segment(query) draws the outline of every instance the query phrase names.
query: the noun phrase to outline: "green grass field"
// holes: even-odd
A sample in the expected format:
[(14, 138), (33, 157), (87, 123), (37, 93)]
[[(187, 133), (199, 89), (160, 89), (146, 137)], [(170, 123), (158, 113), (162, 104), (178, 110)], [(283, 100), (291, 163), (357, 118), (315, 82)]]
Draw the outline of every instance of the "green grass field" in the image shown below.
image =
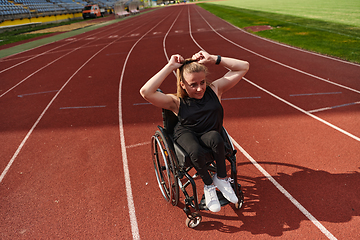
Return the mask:
[(356, 26), (360, 27), (360, 0), (229, 0), (225, 1), (213, 2), (213, 4), (217, 4), (227, 6), (274, 13), (285, 14), (295, 16), (332, 22)]
[(78, 22), (83, 21), (85, 21), (82, 19), (80, 20), (73, 20), (65, 22), (57, 23), (52, 23), (35, 26), (23, 27), (25, 28), (14, 30), (10, 30), (3, 32), (0, 33), (0, 46), (29, 39), (49, 34), (49, 33), (26, 34), (23, 33), (31, 33), (31, 32), (43, 29), (65, 25), (67, 25)]
[[(238, 27), (243, 28), (248, 26), (263, 25), (271, 25), (274, 29), (254, 33), (260, 36), (308, 50), (340, 58), (350, 61), (360, 63), (360, 7), (355, 7), (360, 5), (360, 0), (347, 0), (337, 3), (333, 0), (312, 0), (313, 4), (308, 0), (235, 0), (207, 3), (199, 3), (200, 6)], [(330, 16), (340, 16), (336, 18)]]

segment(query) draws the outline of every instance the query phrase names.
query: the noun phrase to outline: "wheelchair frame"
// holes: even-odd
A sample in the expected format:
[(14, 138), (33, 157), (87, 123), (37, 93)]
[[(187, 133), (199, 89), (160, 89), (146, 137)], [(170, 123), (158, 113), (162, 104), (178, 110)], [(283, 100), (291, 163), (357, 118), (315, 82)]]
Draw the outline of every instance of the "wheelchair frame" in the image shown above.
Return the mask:
[[(179, 201), (179, 186), (185, 197), (185, 206), (183, 210), (187, 216), (186, 225), (191, 228), (197, 227), (200, 223), (202, 219), (199, 211), (207, 209), (204, 198), (199, 203), (196, 185), (194, 179), (198, 176), (197, 172), (193, 177), (188, 173), (193, 167), (189, 157), (185, 151), (173, 140), (172, 136), (173, 130), (178, 120), (174, 113), (168, 110), (164, 109), (162, 111), (164, 127), (158, 126), (158, 129), (152, 137), (151, 144), (152, 155), (157, 181), (162, 194), (166, 201), (170, 203), (174, 206), (177, 206)], [(231, 163), (231, 177), (233, 180), (232, 187), (239, 200), (235, 205), (235, 209), (240, 209), (244, 201), (244, 196), (240, 184), (237, 183), (236, 156), (236, 151), (224, 127), (222, 133), (225, 145), (225, 158)], [(211, 149), (208, 150), (208, 170), (212, 173), (216, 173), (216, 166), (211, 154)], [(218, 198), (222, 206), (230, 203), (222, 195), (220, 191), (217, 191)], [(192, 195), (185, 189), (189, 186), (192, 186)], [(181, 180), (184, 176), (188, 180), (183, 184)], [(192, 207), (195, 211), (190, 211)]]

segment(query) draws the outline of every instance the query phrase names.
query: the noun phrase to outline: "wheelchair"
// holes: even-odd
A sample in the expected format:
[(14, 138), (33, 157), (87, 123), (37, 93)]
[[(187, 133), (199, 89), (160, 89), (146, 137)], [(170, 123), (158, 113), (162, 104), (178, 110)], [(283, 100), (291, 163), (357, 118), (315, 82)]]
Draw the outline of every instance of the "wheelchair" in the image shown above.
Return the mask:
[[(199, 176), (196, 172), (192, 177), (189, 172), (193, 167), (189, 155), (174, 141), (173, 136), (174, 128), (178, 121), (177, 116), (171, 111), (162, 108), (163, 127), (159, 126), (155, 133), (151, 139), (151, 147), (153, 163), (158, 184), (161, 192), (166, 201), (170, 203), (174, 206), (177, 206), (179, 201), (179, 187), (185, 196), (185, 204), (184, 211), (187, 217), (186, 222), (187, 227), (194, 228), (198, 226), (202, 219), (200, 214), (200, 210), (208, 210), (205, 203), (205, 197), (203, 196), (199, 203), (196, 185), (194, 179)], [(241, 190), (241, 185), (237, 183), (236, 156), (236, 151), (224, 127), (221, 134), (224, 140), (225, 146), (226, 159), (231, 163), (231, 176), (233, 189), (239, 200), (235, 205), (235, 209), (240, 209), (244, 201), (244, 196)], [(213, 175), (216, 171), (216, 166), (213, 158), (211, 149), (206, 149), (207, 167), (209, 172)], [(221, 205), (224, 206), (230, 202), (225, 199), (220, 191), (216, 191)], [(187, 188), (190, 186), (192, 187), (188, 192)]]

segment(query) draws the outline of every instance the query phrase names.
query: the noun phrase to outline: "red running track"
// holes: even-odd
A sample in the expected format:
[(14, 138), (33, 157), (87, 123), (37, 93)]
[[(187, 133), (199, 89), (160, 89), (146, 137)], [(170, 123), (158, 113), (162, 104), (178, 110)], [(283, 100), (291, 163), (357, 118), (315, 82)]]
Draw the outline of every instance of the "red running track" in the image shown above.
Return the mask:
[[(223, 238), (268, 239), (280, 237), (286, 239), (354, 239), (359, 235), (360, 211), (359, 162), (360, 120), (360, 66), (300, 50), (272, 42), (242, 31), (194, 5), (181, 5), (163, 8), (67, 39), (62, 40), (0, 60), (0, 141), (2, 148), (0, 152), (1, 181), (0, 188), (0, 238), (5, 239), (73, 238), (78, 239), (208, 239)], [(183, 204), (173, 207), (164, 200), (157, 185), (150, 154), (150, 138), (161, 121), (161, 110), (145, 103), (137, 91), (147, 80), (165, 65), (169, 56), (178, 52), (188, 58), (201, 48), (211, 53), (244, 59), (250, 62), (250, 70), (241, 82), (222, 97), (225, 114), (224, 124), (238, 149), (238, 177), (245, 193), (245, 205), (238, 211), (230, 203), (218, 213), (202, 211), (203, 221), (195, 230), (185, 227), (185, 215), (182, 210)], [(175, 92), (175, 77), (170, 75), (161, 88), (166, 92)], [(216, 66), (210, 66), (212, 80), (224, 74), (226, 70)]]

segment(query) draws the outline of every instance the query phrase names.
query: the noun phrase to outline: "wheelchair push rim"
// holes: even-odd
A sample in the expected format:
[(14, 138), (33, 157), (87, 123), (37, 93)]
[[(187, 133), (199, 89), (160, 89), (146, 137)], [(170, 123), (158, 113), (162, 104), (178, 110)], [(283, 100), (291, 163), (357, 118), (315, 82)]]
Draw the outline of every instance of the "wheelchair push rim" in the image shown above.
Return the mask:
[(163, 135), (160, 131), (156, 131), (155, 135), (152, 138), (152, 151), (153, 161), (157, 182), (162, 194), (166, 201), (170, 203), (175, 206), (178, 204), (179, 194), (179, 190), (178, 181), (175, 174), (175, 166), (173, 157), (174, 157), (169, 149), (167, 144)]

